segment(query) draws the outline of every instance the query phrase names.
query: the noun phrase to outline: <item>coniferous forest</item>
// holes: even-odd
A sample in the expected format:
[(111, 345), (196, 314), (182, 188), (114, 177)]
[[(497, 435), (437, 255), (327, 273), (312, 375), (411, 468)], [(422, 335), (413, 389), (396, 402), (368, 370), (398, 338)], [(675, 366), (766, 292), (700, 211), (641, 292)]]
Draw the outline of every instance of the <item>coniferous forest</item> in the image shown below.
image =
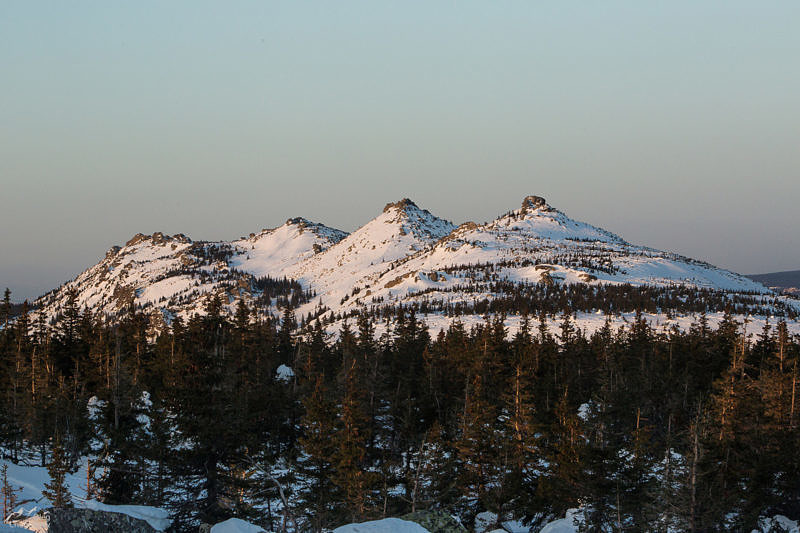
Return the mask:
[(52, 324), (23, 308), (12, 313), (8, 294), (0, 312), (0, 443), (5, 459), (16, 463), (47, 466), (52, 475), (46, 494), (55, 505), (71, 505), (63, 490), (63, 476), (88, 457), (87, 494), (107, 503), (140, 503), (170, 509), (176, 531), (196, 531), (198, 525), (237, 516), (277, 531), (320, 531), (345, 523), (440, 508), (469, 524), (483, 511), (536, 526), (581, 506), (587, 531), (752, 531), (760, 517), (780, 513), (796, 520), (800, 515), (800, 401), (797, 397), (799, 341), (780, 320), (751, 336), (745, 333), (742, 316), (729, 314), (713, 329), (701, 312), (690, 329), (655, 330), (640, 316), (622, 328), (607, 324), (590, 336), (577, 327), (570, 313), (531, 308), (514, 335), (506, 331), (502, 312), (489, 313), (479, 325), (467, 329), (456, 316), (448, 330), (429, 331), (413, 309), (399, 308), (347, 317), (337, 335), (327, 333), (318, 320), (297, 322), (288, 298), (279, 318), (265, 317), (241, 302), (230, 318), (218, 297), (208, 298), (205, 314), (159, 327), (133, 306), (111, 323), (71, 303)]

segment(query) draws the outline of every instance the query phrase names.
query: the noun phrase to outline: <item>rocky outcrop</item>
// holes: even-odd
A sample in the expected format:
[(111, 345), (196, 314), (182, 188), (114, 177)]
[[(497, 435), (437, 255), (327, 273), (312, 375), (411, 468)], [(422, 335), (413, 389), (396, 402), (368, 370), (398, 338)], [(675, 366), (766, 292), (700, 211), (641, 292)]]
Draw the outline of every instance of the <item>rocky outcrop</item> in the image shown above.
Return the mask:
[(127, 247), (133, 246), (145, 241), (150, 241), (154, 245), (163, 245), (172, 242), (187, 244), (193, 242), (186, 235), (179, 233), (173, 236), (167, 235), (162, 232), (156, 232), (151, 235), (147, 235), (140, 233), (138, 233), (125, 243), (126, 248)]
[(547, 206), (546, 200), (542, 197), (531, 195), (533, 196), (528, 196), (523, 200), (522, 205), (522, 210), (532, 209), (543, 208)]
[(313, 224), (309, 222), (309, 221), (302, 217), (293, 217), (295, 218), (290, 218), (286, 221), (285, 225), (294, 225), (302, 227), (305, 227)]
[(22, 518), (15, 520), (11, 518), (8, 522), (14, 525), (29, 529), (38, 533), (106, 533), (110, 532), (121, 533), (153, 533), (157, 531), (145, 521), (121, 513), (71, 508), (49, 508), (43, 510), (31, 517)]
[(466, 533), (467, 530), (454, 518), (446, 512), (439, 510), (430, 510), (426, 511), (419, 511), (401, 516), (401, 519), (414, 522), (420, 525), (432, 533)]
[(391, 203), (386, 204), (383, 210), (384, 213), (394, 208), (402, 211), (409, 207), (418, 208), (418, 206), (411, 200), (407, 198), (403, 198), (403, 199), (397, 202)]
[(135, 235), (129, 240), (125, 243), (125, 246), (133, 246), (148, 239), (149, 238), (148, 236), (141, 233), (138, 233)]

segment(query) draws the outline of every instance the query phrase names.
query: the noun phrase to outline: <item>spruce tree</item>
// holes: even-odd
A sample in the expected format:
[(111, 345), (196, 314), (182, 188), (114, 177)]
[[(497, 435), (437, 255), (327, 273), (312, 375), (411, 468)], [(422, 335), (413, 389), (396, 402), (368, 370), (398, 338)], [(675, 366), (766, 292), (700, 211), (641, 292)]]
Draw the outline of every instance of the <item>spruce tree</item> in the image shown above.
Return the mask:
[(492, 490), (497, 484), (504, 465), (498, 462), (502, 457), (496, 430), (497, 414), (488, 400), (484, 386), (485, 380), (483, 368), (478, 367), (470, 377), (464, 403), (459, 437), (455, 444), (457, 450), (461, 475), (459, 481), (467, 507), (466, 514), (469, 521), (473, 520), (478, 513), (487, 510), (498, 513), (497, 503), (499, 499)]
[(64, 450), (60, 434), (57, 433), (53, 442), (51, 459), (47, 467), (50, 481), (44, 484), (44, 489), (42, 493), (51, 503), (54, 508), (63, 508), (72, 507), (71, 495), (66, 484), (66, 475), (71, 471)]
[(568, 391), (564, 389), (553, 413), (554, 418), (546, 434), (544, 445), (544, 453), (547, 466), (539, 486), (539, 495), (556, 516), (563, 516), (567, 509), (577, 507), (583, 494), (582, 483), (585, 473), (587, 453), (584, 437), (581, 430), (581, 422), (576, 413), (576, 407), (570, 402)]
[[(497, 456), (503, 459), (504, 469), (496, 494), (495, 505), (498, 509), (499, 521), (506, 518), (532, 518), (541, 506), (536, 496), (539, 479), (538, 473), (541, 459), (538, 431), (539, 423), (535, 416), (534, 394), (536, 377), (534, 370), (535, 358), (529, 320), (525, 314), (519, 331), (513, 340), (511, 348), (510, 372), (503, 387), (502, 402), (502, 422), (496, 431), (501, 440), (501, 453)], [(512, 515), (506, 517), (506, 511)]]
[(342, 500), (339, 487), (333, 483), (335, 456), (337, 452), (334, 438), (336, 430), (336, 407), (330, 399), (323, 375), (319, 374), (310, 377), (313, 381), (312, 390), (303, 401), (305, 413), (301, 420), (302, 433), (299, 442), (304, 454), (298, 461), (298, 469), (306, 481), (301, 489), (300, 498), (300, 506), (306, 518), (306, 522), (312, 531), (319, 532), (332, 525), (337, 516), (337, 512)]
[[(371, 441), (371, 429), (372, 425), (369, 414), (369, 405), (366, 362), (359, 352), (359, 341), (348, 328), (344, 327), (341, 333), (338, 347), (342, 360), (342, 366), (339, 377), (339, 381), (342, 393), (339, 409), (339, 416), (336, 424), (334, 462), (335, 469), (334, 480), (341, 490), (346, 504), (349, 521), (360, 521), (367, 517), (374, 505), (374, 493), (377, 476), (370, 468), (367, 449)], [(366, 342), (366, 336), (360, 341)]]

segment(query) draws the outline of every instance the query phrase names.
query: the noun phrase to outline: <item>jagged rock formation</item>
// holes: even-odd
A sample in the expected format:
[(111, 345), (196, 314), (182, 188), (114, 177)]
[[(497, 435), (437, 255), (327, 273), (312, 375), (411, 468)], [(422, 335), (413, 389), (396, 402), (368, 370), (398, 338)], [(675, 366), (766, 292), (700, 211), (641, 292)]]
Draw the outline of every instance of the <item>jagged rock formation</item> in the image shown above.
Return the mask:
[(522, 203), (522, 209), (527, 210), (528, 208), (533, 209), (541, 208), (547, 206), (547, 203), (545, 199), (541, 197), (532, 195), (525, 198)]

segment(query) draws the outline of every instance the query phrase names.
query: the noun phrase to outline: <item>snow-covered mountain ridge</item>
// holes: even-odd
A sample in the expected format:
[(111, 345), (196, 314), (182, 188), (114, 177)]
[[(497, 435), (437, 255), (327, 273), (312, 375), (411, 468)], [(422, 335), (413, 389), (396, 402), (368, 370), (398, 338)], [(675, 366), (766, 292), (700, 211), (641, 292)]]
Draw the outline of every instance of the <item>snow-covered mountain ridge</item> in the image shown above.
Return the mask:
[(162, 318), (201, 312), (210, 293), (220, 295), (230, 312), (241, 298), (262, 314), (274, 313), (278, 300), (264, 290), (263, 278), (296, 280), (306, 297), (299, 301), (298, 315), (349, 312), (358, 309), (437, 302), (440, 307), (497, 298), (511, 286), (567, 287), (574, 284), (595, 287), (622, 285), (669, 288), (744, 295), (748, 298), (778, 298), (768, 288), (744, 276), (678, 255), (631, 244), (615, 234), (572, 219), (537, 196), (527, 196), (520, 207), (484, 224), (466, 223), (457, 226), (426, 211), (407, 199), (386, 205), (380, 214), (351, 234), (300, 218), (290, 219), (283, 225), (228, 242), (193, 241), (184, 235), (137, 234), (123, 246), (111, 248), (99, 263), (38, 300), (37, 307), (52, 319), (72, 296), (77, 306), (112, 317), (131, 304)]

